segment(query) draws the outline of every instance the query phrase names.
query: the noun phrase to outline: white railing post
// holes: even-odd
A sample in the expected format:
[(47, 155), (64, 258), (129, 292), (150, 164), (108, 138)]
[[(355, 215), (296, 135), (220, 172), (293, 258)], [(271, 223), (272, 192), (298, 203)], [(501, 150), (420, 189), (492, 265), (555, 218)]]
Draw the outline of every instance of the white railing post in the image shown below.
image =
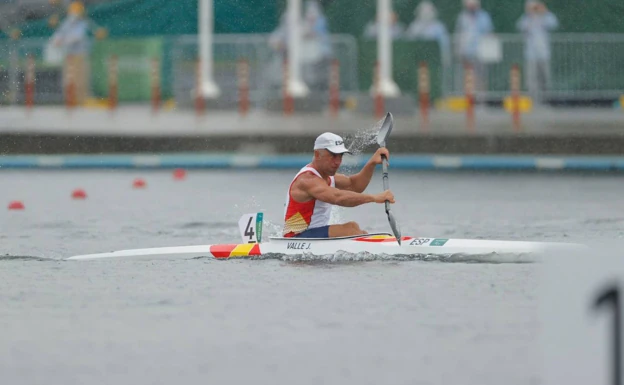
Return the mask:
[(206, 98), (217, 98), (220, 94), (220, 89), (214, 81), (213, 74), (213, 49), (214, 17), (214, 11), (213, 0), (199, 0), (199, 21), (198, 19), (200, 61), (201, 81), (201, 94)]
[(393, 79), (392, 74), (392, 44), (393, 38), (391, 34), (390, 16), (391, 12), (391, 0), (378, 0), (377, 5), (377, 48), (378, 60), (380, 67), (378, 92), (384, 97), (395, 97), (400, 95), (400, 91)]
[(301, 77), (301, 60), (300, 56), (301, 38), (301, 0), (288, 0), (288, 9), (287, 20), (289, 34), (288, 39), (288, 74), (289, 74), (287, 87), (290, 96), (295, 98), (304, 97), (309, 93), (309, 89)]

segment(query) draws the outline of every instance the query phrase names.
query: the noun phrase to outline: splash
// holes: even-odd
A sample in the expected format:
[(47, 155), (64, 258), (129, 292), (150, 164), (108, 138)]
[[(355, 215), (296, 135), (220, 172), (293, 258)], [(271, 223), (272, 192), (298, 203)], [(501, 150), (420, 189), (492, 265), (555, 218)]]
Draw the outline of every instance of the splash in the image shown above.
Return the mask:
[[(348, 134), (344, 137), (349, 144), (349, 148), (352, 153), (351, 157), (357, 157), (362, 155), (364, 150), (372, 145), (377, 145), (377, 136), (385, 118), (375, 123), (372, 127), (362, 129), (352, 134)], [(354, 174), (360, 170), (356, 168), (357, 162), (351, 163), (345, 161), (341, 167), (341, 172), (348, 174)]]
[(352, 153), (356, 156), (362, 154), (363, 150), (368, 147), (372, 145), (377, 143), (376, 140), (378, 130), (369, 129), (369, 130), (355, 133), (353, 136), (349, 135), (347, 137), (350, 143), (350, 149)]
[(263, 212), (264, 208), (262, 207), (258, 201), (256, 196), (254, 195), (249, 195), (245, 201), (244, 201), (240, 204), (234, 204), (234, 208), (242, 212)]
[(266, 216), (263, 222), (264, 230), (263, 230), (268, 236), (273, 237), (282, 237), (282, 233), (283, 227), (281, 223), (278, 224), (266, 219)]
[(8, 255), (0, 255), (0, 262), (13, 261), (57, 261), (55, 260), (56, 259), (33, 256)]
[(406, 261), (448, 263), (489, 264), (527, 264), (540, 262), (540, 260), (531, 255), (520, 253), (493, 253), (478, 255), (469, 255), (456, 253), (454, 254), (410, 254), (398, 255), (376, 254), (365, 252), (354, 253), (339, 251), (335, 253), (318, 255), (307, 253), (288, 255), (276, 253), (270, 253), (257, 257), (249, 258), (249, 260), (278, 260), (286, 262), (307, 263), (319, 264), (328, 263), (366, 262), (375, 261)]
[(345, 137), (350, 143), (350, 149), (353, 155), (360, 155), (364, 149), (371, 145), (377, 144), (377, 136), (383, 124), (385, 117), (378, 121), (371, 127), (367, 129), (363, 129), (358, 131), (354, 134), (350, 134)]

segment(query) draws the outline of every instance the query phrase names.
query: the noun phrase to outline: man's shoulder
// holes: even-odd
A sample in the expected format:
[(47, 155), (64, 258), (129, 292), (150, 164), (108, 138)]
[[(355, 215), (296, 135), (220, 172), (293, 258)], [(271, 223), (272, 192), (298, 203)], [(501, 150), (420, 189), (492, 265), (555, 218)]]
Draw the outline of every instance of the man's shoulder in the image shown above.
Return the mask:
[(293, 186), (301, 184), (303, 182), (304, 184), (309, 182), (314, 179), (320, 179), (313, 171), (309, 170), (302, 170), (295, 176), (293, 181), (292, 182)]
[(319, 178), (319, 176), (315, 174), (312, 170), (302, 170), (296, 177), (297, 179), (308, 178)]

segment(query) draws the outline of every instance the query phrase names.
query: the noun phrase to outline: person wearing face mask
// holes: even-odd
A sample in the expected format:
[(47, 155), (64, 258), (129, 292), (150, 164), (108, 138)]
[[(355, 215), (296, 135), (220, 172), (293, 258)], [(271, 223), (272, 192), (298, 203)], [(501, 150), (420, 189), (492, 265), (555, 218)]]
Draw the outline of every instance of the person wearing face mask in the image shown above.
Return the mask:
[(302, 27), (302, 41), (301, 58), (304, 68), (304, 80), (310, 85), (311, 89), (321, 91), (327, 87), (330, 60), (332, 56), (332, 48), (327, 20), (317, 0), (307, 0), (305, 4), (305, 9)]
[(550, 47), (549, 32), (558, 27), (558, 21), (555, 15), (546, 8), (545, 4), (537, 0), (527, 0), (525, 13), (517, 22), (517, 29), (522, 32), (524, 38), (525, 48), (526, 77), (529, 93), (533, 99), (538, 104), (543, 101), (543, 92), (549, 88), (550, 84), (550, 62), (551, 54)]
[[(466, 65), (471, 65), (474, 70), (476, 90), (483, 90), (483, 79), (485, 76), (485, 70), (483, 65), (478, 58), (478, 49), (480, 41), (484, 36), (493, 32), (493, 26), (490, 14), (481, 8), (479, 0), (463, 0), (464, 8), (457, 18), (455, 28), (456, 55), (460, 58), (462, 65), (462, 69)], [(455, 86), (459, 89), (463, 89), (463, 77), (457, 79), (461, 84)]]
[(443, 63), (446, 67), (450, 62), (450, 43), (448, 31), (445, 26), (437, 17), (437, 11), (432, 2), (428, 0), (423, 0), (416, 8), (414, 12), (415, 16), (414, 20), (407, 29), (404, 36), (408, 40), (437, 40), (439, 45)]
[(303, 40), (314, 40), (319, 43), (320, 56), (324, 58), (331, 56), (331, 45), (327, 20), (317, 0), (308, 0), (305, 4), (305, 10), (303, 24), (304, 24), (303, 31)]

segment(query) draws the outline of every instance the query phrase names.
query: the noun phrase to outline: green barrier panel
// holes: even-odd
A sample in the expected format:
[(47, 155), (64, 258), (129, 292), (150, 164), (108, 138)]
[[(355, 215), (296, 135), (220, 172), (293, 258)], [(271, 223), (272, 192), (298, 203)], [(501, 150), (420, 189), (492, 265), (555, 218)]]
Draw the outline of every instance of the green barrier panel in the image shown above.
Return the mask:
[[(161, 87), (166, 83), (167, 75), (163, 70), (163, 38), (155, 37), (156, 38), (108, 40), (94, 42), (91, 59), (92, 67), (92, 81), (94, 97), (108, 97), (109, 59), (115, 54), (118, 59), (118, 101), (145, 101), (151, 99), (151, 59), (158, 59), (160, 63)], [(161, 89), (161, 94), (163, 98), (168, 96), (168, 89)]]
[[(412, 93), (416, 99), (418, 95), (418, 67), (420, 62), (425, 61), (428, 66), (430, 75), (431, 99), (434, 100), (442, 95), (442, 61), (438, 43), (434, 41), (393, 41), (393, 79), (403, 93)], [(358, 61), (359, 75), (359, 91), (368, 92), (373, 82), (375, 66), (377, 59), (377, 41), (362, 39), (359, 42), (359, 56)]]
[[(87, 4), (87, 16), (97, 25), (108, 29), (110, 37), (120, 37), (124, 38), (148, 36), (196, 34), (198, 30), (197, 16), (199, 0), (117, 0), (104, 2), (97, 4)], [(278, 23), (279, 14), (276, 9), (276, 0), (246, 0), (242, 1), (220, 0), (214, 0), (214, 11), (215, 19), (214, 23), (215, 33), (267, 33), (274, 29)], [(57, 26), (50, 26), (47, 15), (43, 19), (29, 20), (14, 26), (21, 30), (23, 38), (34, 37), (50, 37)], [(9, 38), (5, 32), (11, 28), (5, 28), (0, 34), (0, 39)], [(61, 22), (66, 15), (61, 12)]]
[(553, 89), (560, 90), (595, 91), (600, 90), (624, 90), (624, 74), (619, 63), (624, 63), (624, 46), (623, 42), (615, 43), (604, 42), (604, 43), (575, 44), (575, 49), (571, 49), (566, 45), (553, 45), (551, 61), (552, 83)]

